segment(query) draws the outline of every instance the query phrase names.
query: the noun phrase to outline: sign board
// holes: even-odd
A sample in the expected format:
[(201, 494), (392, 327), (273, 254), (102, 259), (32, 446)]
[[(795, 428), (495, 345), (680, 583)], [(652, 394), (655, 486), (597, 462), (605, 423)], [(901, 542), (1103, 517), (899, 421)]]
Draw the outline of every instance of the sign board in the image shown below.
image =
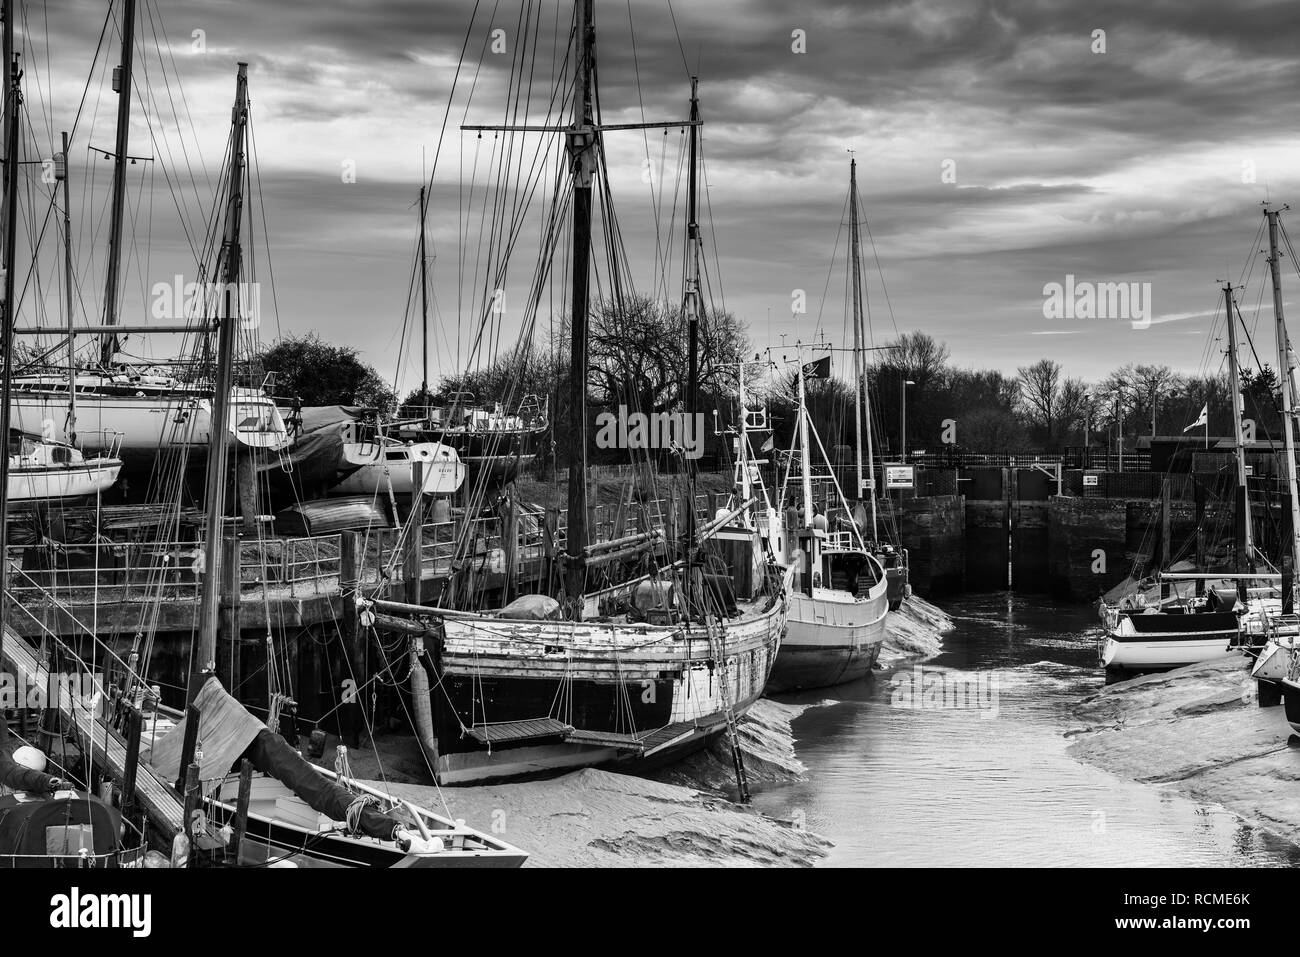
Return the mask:
[(909, 465), (885, 465), (885, 489), (914, 489), (914, 467)]
[(1245, 474), (1249, 477), (1255, 475), (1255, 467), (1249, 464), (1245, 466)]
[(861, 479), (859, 485), (859, 493), (863, 492), (874, 491), (875, 487), (874, 477)]
[(1100, 476), (1096, 474), (1085, 474), (1083, 477), (1083, 487), (1095, 487), (1099, 486), (1099, 480)]

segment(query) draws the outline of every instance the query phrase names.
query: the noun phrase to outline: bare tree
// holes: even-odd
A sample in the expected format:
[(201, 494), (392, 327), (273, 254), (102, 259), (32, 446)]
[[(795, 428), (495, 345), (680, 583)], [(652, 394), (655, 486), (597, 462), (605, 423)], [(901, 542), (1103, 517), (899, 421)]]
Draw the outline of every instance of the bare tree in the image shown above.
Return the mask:
[(1149, 410), (1151, 426), (1151, 436), (1155, 436), (1157, 428), (1157, 413), (1160, 403), (1174, 394), (1182, 386), (1181, 377), (1166, 365), (1138, 365), (1133, 369), (1132, 386), (1137, 404)]
[(1021, 396), (1031, 419), (1041, 426), (1049, 446), (1053, 441), (1059, 409), (1062, 367), (1057, 362), (1044, 358), (1029, 366), (1021, 367), (1017, 370)]

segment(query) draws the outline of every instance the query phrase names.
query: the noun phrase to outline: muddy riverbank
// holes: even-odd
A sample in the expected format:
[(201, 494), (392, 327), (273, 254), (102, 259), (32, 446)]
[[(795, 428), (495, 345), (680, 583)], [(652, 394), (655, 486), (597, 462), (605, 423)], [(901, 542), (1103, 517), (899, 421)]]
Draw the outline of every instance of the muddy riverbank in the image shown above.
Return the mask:
[[(533, 866), (809, 866), (823, 859), (832, 846), (829, 840), (788, 820), (769, 816), (731, 801), (736, 781), (730, 751), (724, 740), (649, 778), (588, 769), (548, 780), (465, 788), (438, 788), (427, 783), (427, 770), (413, 737), (381, 738), (378, 753), (364, 749), (350, 753), (353, 774), (386, 785), (393, 793), (486, 830), (491, 830), (530, 853)], [(791, 704), (760, 699), (738, 724), (746, 772), (752, 788), (804, 780), (808, 771), (797, 755), (790, 723), (813, 704)], [(915, 597), (891, 616), (882, 658), (887, 661), (936, 654), (950, 622), (938, 608)], [(333, 761), (334, 747), (324, 753), (327, 764)]]
[(1217, 804), (1248, 821), (1294, 843), (1300, 843), (1300, 740), (1293, 736), (1280, 707), (1259, 708), (1244, 658), (1233, 658), (1132, 679), (1109, 686), (1079, 702), (1074, 712), (1085, 727), (1072, 733), (1071, 755), (1131, 780), (1164, 786), (1196, 799)]

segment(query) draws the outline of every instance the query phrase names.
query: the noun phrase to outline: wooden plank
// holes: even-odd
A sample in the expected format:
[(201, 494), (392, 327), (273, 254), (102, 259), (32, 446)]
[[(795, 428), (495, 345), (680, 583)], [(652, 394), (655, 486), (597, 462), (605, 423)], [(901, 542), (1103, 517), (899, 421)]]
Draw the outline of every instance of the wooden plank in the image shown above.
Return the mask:
[(490, 724), (479, 724), (469, 729), (466, 733), (481, 743), (489, 744), (569, 734), (575, 730), (572, 726), (548, 717)]
[[(56, 682), (59, 696), (58, 709), (73, 728), (96, 762), (109, 769), (116, 779), (122, 780), (128, 763), (126, 744), (116, 732), (104, 725), (83, 707), (76, 707), (68, 692)], [(142, 763), (137, 768), (137, 799), (149, 817), (163, 833), (170, 836), (181, 830), (183, 822), (183, 808), (174, 791), (160, 779), (149, 765)], [(48, 687), (48, 678), (28, 641), (6, 626), (2, 652), (5, 663), (21, 678), (32, 684)]]

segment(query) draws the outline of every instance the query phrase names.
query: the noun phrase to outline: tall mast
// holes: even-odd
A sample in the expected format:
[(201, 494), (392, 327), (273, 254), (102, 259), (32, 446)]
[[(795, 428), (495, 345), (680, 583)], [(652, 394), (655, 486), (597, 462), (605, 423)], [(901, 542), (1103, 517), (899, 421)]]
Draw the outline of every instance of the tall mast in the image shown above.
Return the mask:
[[(1297, 491), (1294, 421), (1295, 398), (1290, 345), (1285, 323), (1280, 276), (1278, 241), (1278, 224), (1279, 210), (1266, 209), (1268, 224), (1270, 251), (1268, 259), (1272, 282), (1281, 397), (1286, 473), (1291, 519), (1291, 550), (1292, 566), (1290, 582), (1284, 582), (1284, 596), (1293, 599), (1295, 578), (1300, 568), (1300, 498)], [(1290, 602), (1284, 601), (1284, 612), (1291, 612)]]
[[(691, 85), (689, 158), (687, 210), (686, 316), (688, 331), (688, 359), (687, 382), (684, 409), (689, 421), (693, 421), (698, 409), (699, 343), (699, 327), (702, 309), (702, 298), (700, 284), (700, 249), (698, 219), (698, 152), (699, 130), (698, 77), (692, 76)], [(690, 502), (684, 522), (686, 548), (688, 552), (695, 535), (695, 488), (694, 471), (688, 473), (688, 494)]]
[(422, 402), (428, 403), (428, 321), (426, 259), (425, 245), (426, 241), (426, 187), (422, 185), (420, 191), (420, 226), (419, 247), (422, 321), (422, 383), (421, 390)]
[(213, 323), (218, 326), (217, 363), (211, 407), (211, 426), (206, 471), (204, 564), (199, 613), (199, 639), (190, 671), (188, 700), (192, 702), (207, 675), (215, 670), (216, 646), (221, 578), (222, 530), (225, 507), (229, 441), (228, 426), (233, 359), (238, 327), (237, 319), (238, 287), (241, 265), (240, 228), (242, 218), (246, 128), (248, 112), (246, 62), (238, 64), (236, 99), (232, 119), (234, 136), (223, 240), (218, 263), (224, 297), (223, 317)]
[(800, 443), (801, 487), (804, 507), (805, 526), (812, 525), (812, 497), (810, 463), (811, 458), (806, 400), (805, 377), (802, 348), (797, 345), (798, 371), (799, 436)]
[[(16, 306), (15, 299), (16, 235), (19, 151), (19, 121), (21, 101), (20, 74), (17, 54), (8, 63), (9, 81), (4, 101), (5, 115), (4, 153), (5, 157), (3, 279), (3, 312), (0, 334), (3, 351), (3, 380), (0, 384), (0, 439), (3, 443), (3, 453), (0, 457), (0, 612), (7, 597), (7, 524), (8, 484), (10, 471), (9, 450), (9, 435), (11, 419), (10, 399)], [(11, 41), (12, 21), (12, 5), (6, 1), (4, 31), (6, 41)], [(4, 616), (0, 613), (0, 647), (3, 642)]]
[(1246, 467), (1244, 439), (1242, 425), (1242, 396), (1238, 362), (1235, 308), (1231, 283), (1225, 283), (1223, 288), (1228, 324), (1228, 354), (1237, 479), (1236, 504), (1236, 570), (1240, 572), (1252, 570), (1254, 550)]
[(69, 419), (67, 431), (70, 444), (75, 445), (77, 441), (76, 380), (75, 359), (74, 298), (70, 204), (69, 134), (63, 131), (61, 164), (56, 162), (56, 178), (60, 178), (60, 165), (63, 185), (64, 257), (68, 339), (69, 413)]
[(575, 58), (577, 66), (574, 123), (566, 135), (573, 186), (571, 346), (569, 382), (570, 436), (565, 591), (571, 619), (580, 620), (586, 579), (585, 548), (587, 544), (586, 443), (586, 399), (588, 292), (592, 213), (592, 182), (596, 159), (593, 96), (594, 49), (593, 0), (576, 0)]
[[(13, 50), (14, 32), (11, 27), (14, 14), (14, 5), (13, 0), (4, 0), (0, 6), (0, 14), (3, 18), (3, 37), (0, 41), (0, 54), (3, 58), (3, 69), (7, 71), (13, 59)], [(8, 80), (7, 75), (2, 83), (5, 111), (6, 118), (9, 93)], [(9, 154), (5, 152), (6, 160)]]
[(752, 484), (750, 480), (748, 457), (748, 417), (745, 381), (745, 362), (741, 359), (737, 361), (738, 377), (738, 383), (739, 421), (737, 459), (740, 472), (740, 487), (741, 501), (747, 501), (750, 497)]
[[(852, 158), (850, 175), (852, 304), (854, 346), (855, 396), (854, 402), (857, 498), (860, 502), (865, 490), (870, 504), (872, 540), (877, 538), (877, 520), (869, 391), (863, 354), (865, 340), (861, 296), (860, 249), (860, 236), (856, 181), (856, 160)], [(866, 456), (868, 475), (864, 480), (862, 442), (865, 424)]]
[[(118, 294), (125, 196), (125, 169), (128, 158), (130, 110), (134, 40), (135, 0), (124, 0), (121, 28), (122, 43), (120, 68), (115, 75), (116, 91), (119, 95), (116, 128), (112, 202), (106, 283), (104, 325), (116, 325), (118, 320)], [(118, 348), (118, 338), (112, 333), (101, 336), (101, 363), (107, 367)]]

